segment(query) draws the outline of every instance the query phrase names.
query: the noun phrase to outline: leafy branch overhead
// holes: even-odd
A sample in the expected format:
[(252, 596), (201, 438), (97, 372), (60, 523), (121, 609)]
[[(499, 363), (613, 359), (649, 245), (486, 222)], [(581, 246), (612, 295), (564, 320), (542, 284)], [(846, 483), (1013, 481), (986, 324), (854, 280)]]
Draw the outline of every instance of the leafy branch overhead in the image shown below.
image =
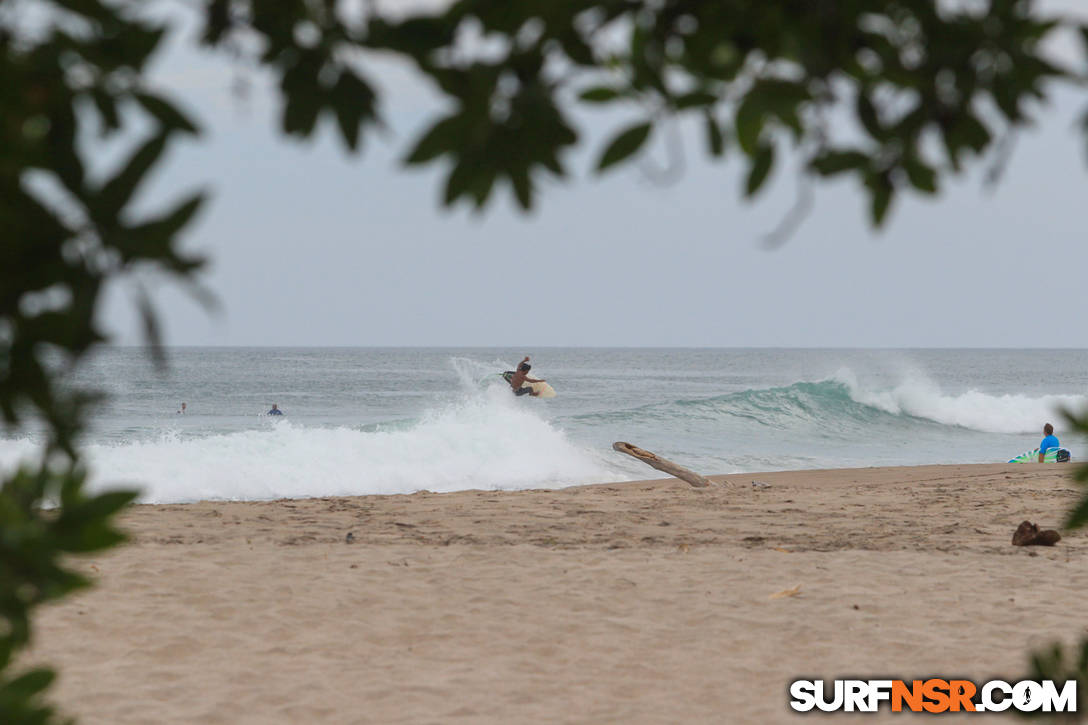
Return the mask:
[[(67, 557), (107, 549), (125, 539), (112, 520), (136, 496), (132, 490), (87, 495), (84, 472), (77, 464), (76, 440), (94, 393), (74, 387), (65, 372), (104, 338), (97, 316), (101, 295), (109, 282), (143, 266), (189, 279), (201, 261), (178, 250), (178, 237), (204, 202), (197, 192), (158, 213), (134, 213), (133, 201), (175, 137), (195, 134), (198, 127), (167, 98), (144, 84), (146, 64), (164, 36), (166, 29), (96, 0), (50, 3), (13, 0), (0, 4), (0, 417), (6, 430), (17, 430), (35, 417), (43, 423), (44, 451), (37, 468), (26, 465), (0, 479), (0, 723), (57, 723), (56, 713), (43, 699), (55, 673), (44, 667), (12, 675), (16, 652), (31, 642), (32, 609), (90, 584), (70, 567)], [(136, 142), (127, 158), (104, 176), (87, 172), (86, 149), (110, 135)], [(150, 306), (143, 309), (147, 330), (156, 329)], [(144, 138), (132, 130), (137, 118)]]
[(1075, 79), (1045, 57), (1047, 41), (1064, 26), (1060, 19), (1041, 17), (1033, 0), (993, 0), (989, 3), (940, 3), (935, 0), (547, 0), (536, 1), (460, 0), (439, 11), (397, 12), (396, 17), (324, 0), (211, 0), (207, 6), (204, 42), (220, 46), (244, 36), (259, 39), (259, 62), (277, 71), (284, 100), (282, 123), (286, 133), (308, 137), (323, 111), (336, 119), (348, 148), (356, 149), (366, 131), (378, 124), (378, 94), (368, 77), (367, 52), (391, 55), (409, 61), (445, 99), (448, 109), (405, 155), (408, 165), (443, 161), (448, 165), (444, 201), (486, 205), (497, 181), (508, 184), (522, 208), (532, 207), (536, 182), (544, 175), (565, 175), (564, 152), (579, 140), (570, 112), (579, 105), (619, 107), (640, 118), (621, 127), (603, 149), (596, 167), (602, 172), (636, 156), (652, 140), (654, 126), (670, 116), (691, 115), (701, 119), (710, 155), (717, 157), (734, 147), (746, 159), (745, 191), (752, 196), (762, 189), (784, 147), (793, 144), (810, 174), (855, 177), (869, 195), (871, 220), (879, 226), (899, 192), (937, 193), (942, 177), (992, 148), (996, 139), (1027, 123), (1031, 102), (1046, 100), (1049, 81)]
[[(87, 579), (69, 568), (64, 557), (104, 550), (124, 541), (126, 537), (112, 524), (112, 517), (136, 497), (134, 491), (116, 491), (94, 495), (84, 493), (85, 472), (73, 466), (57, 471), (43, 464), (38, 470), (19, 468), (0, 485), (0, 649), (0, 721), (7, 723), (55, 723), (53, 709), (42, 701), (44, 692), (54, 679), (54, 673), (45, 667), (11, 676), (9, 670), (16, 651), (31, 642), (31, 610), (38, 605), (61, 598), (90, 584)], [(50, 501), (58, 504), (53, 514), (43, 513), (42, 506)]]
[[(674, 117), (692, 117), (704, 131), (709, 156), (743, 160), (746, 195), (758, 194), (790, 145), (815, 177), (853, 176), (868, 194), (871, 220), (879, 226), (900, 192), (936, 193), (943, 179), (985, 153), (1001, 154), (1001, 140), (1029, 121), (1028, 108), (1046, 99), (1054, 83), (1081, 80), (1048, 60), (1045, 51), (1056, 34), (1074, 29), (1088, 46), (1088, 31), (1071, 19), (1043, 17), (1032, 0), (956, 3), (931, 0), (458, 0), (418, 11), (413, 3), (319, 0), (197, 0), (205, 45), (245, 55), (275, 76), (282, 99), (281, 126), (287, 136), (311, 137), (323, 116), (332, 121), (349, 150), (356, 151), (381, 123), (374, 57), (405, 61), (433, 86), (443, 111), (404, 154), (407, 165), (442, 163), (447, 169), (443, 201), (484, 207), (505, 184), (523, 209), (532, 208), (540, 178), (566, 176), (566, 154), (579, 140), (574, 109), (617, 109), (626, 117), (600, 151), (596, 167), (601, 173), (630, 161), (661, 137), (658, 126)], [(16, 651), (31, 642), (31, 609), (87, 583), (63, 565), (62, 556), (104, 549), (122, 540), (111, 519), (135, 496), (131, 491), (87, 496), (76, 443), (95, 393), (76, 388), (66, 373), (105, 337), (98, 322), (101, 295), (110, 282), (144, 268), (193, 284), (202, 260), (181, 251), (181, 236), (205, 204), (202, 191), (183, 193), (159, 212), (138, 212), (133, 204), (176, 140), (200, 133), (177, 103), (147, 81), (148, 62), (162, 44), (170, 23), (134, 0), (0, 0), (0, 420), (6, 431), (24, 429), (36, 418), (45, 434), (40, 465), (7, 474), (0, 483), (0, 722), (56, 723), (43, 695), (54, 675), (46, 668), (10, 675)], [(127, 157), (103, 176), (87, 172), (102, 140), (131, 145)], [(137, 303), (148, 339), (157, 351), (158, 329), (151, 303), (141, 289)], [(1088, 522), (1088, 497), (1073, 514), (1071, 526)], [(1057, 653), (1047, 667), (1066, 667)]]
[[(54, 431), (51, 444), (72, 454), (74, 433), (79, 429), (82, 411), (92, 395), (56, 386), (49, 362), (53, 353), (63, 352), (63, 360), (76, 360), (103, 337), (93, 316), (106, 281), (146, 264), (186, 278), (202, 261), (179, 252), (175, 237), (199, 210), (204, 195), (194, 194), (165, 212), (141, 218), (131, 212), (133, 198), (176, 136), (196, 134), (197, 126), (168, 99), (145, 86), (141, 75), (166, 29), (126, 17), (109, 6), (91, 0), (60, 4), (64, 9), (40, 15), (54, 21), (22, 36), (0, 23), (0, 224), (6, 239), (0, 247), (0, 413), (8, 426), (18, 425), (29, 409), (36, 409)], [(81, 147), (85, 138), (121, 134), (123, 120), (143, 115), (148, 136), (106, 179), (92, 178), (85, 170)]]

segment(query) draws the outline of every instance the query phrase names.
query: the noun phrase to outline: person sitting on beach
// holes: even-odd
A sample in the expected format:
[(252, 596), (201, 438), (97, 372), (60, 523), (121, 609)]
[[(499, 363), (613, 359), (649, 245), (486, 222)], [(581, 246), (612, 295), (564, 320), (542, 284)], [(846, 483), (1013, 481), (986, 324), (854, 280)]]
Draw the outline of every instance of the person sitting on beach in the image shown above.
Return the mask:
[(267, 415), (273, 415), (278, 416), (283, 415), (283, 412), (278, 408), (277, 404), (273, 403), (271, 409), (267, 413)]
[(531, 387), (522, 383), (536, 383), (547, 382), (543, 379), (535, 379), (528, 377), (528, 373), (532, 367), (528, 364), (529, 356), (525, 356), (518, 366), (516, 371), (507, 371), (504, 376), (510, 384), (513, 391), (516, 396), (528, 395), (535, 396), (539, 395)]
[(1044, 462), (1045, 453), (1048, 449), (1060, 447), (1059, 439), (1052, 434), (1054, 430), (1052, 424), (1048, 423), (1044, 425), (1044, 437), (1039, 446), (1038, 462)]

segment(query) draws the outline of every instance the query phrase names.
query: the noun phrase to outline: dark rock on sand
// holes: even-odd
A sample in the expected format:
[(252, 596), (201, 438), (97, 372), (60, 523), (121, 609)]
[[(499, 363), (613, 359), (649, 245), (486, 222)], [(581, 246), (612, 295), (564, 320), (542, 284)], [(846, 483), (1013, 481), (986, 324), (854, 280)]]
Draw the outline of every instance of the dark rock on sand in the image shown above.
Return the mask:
[(1056, 530), (1040, 530), (1037, 525), (1025, 520), (1019, 525), (1014, 534), (1012, 540), (1012, 544), (1018, 546), (1040, 545), (1047, 546), (1052, 546), (1062, 538)]

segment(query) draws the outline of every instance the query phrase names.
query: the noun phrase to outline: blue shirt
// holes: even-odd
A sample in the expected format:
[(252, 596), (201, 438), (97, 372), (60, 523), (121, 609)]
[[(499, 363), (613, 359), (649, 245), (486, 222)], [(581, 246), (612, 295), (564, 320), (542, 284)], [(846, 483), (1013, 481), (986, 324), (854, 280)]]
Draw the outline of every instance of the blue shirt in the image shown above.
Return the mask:
[(1058, 438), (1053, 435), (1047, 435), (1041, 442), (1039, 446), (1039, 451), (1044, 453), (1051, 448), (1057, 448), (1060, 446)]

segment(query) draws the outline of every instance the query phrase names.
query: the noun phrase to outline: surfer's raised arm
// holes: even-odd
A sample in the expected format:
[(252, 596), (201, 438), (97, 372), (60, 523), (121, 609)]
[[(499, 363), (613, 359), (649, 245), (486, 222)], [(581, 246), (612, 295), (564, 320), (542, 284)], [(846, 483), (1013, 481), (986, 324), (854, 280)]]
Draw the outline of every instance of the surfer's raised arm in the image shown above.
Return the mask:
[[(522, 370), (524, 365), (524, 371), (527, 372), (531, 367), (525, 364), (530, 360), (530, 356), (526, 355), (523, 359), (518, 365), (518, 369)], [(543, 379), (537, 379), (531, 378), (526, 375), (522, 380), (522, 382), (536, 383), (547, 382)]]

